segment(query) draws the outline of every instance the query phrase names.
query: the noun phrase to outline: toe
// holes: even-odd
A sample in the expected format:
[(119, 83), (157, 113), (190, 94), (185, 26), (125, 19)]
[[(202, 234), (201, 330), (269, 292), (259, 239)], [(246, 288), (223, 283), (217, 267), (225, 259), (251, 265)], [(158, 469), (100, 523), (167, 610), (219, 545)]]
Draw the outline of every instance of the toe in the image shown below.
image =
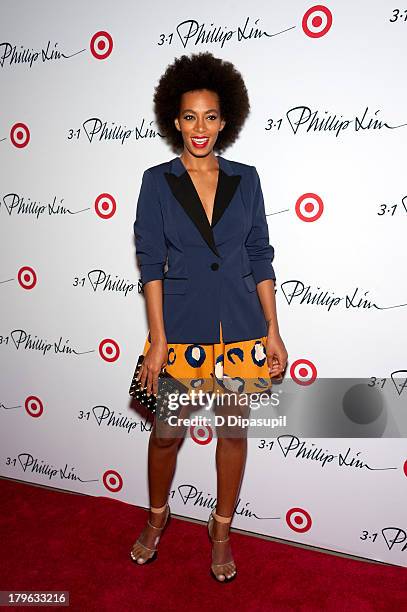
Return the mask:
[(226, 579), (225, 576), (224, 572), (221, 571), (217, 568), (212, 567), (212, 570), (215, 575), (215, 576), (219, 581), (223, 581)]
[(141, 556), (142, 554), (142, 550), (139, 545), (135, 545), (132, 550), (131, 552), (131, 556), (133, 560), (140, 564), (144, 563), (145, 559)]
[(227, 578), (231, 578), (236, 572), (236, 569), (234, 564), (230, 564), (232, 565), (229, 565), (227, 573)]

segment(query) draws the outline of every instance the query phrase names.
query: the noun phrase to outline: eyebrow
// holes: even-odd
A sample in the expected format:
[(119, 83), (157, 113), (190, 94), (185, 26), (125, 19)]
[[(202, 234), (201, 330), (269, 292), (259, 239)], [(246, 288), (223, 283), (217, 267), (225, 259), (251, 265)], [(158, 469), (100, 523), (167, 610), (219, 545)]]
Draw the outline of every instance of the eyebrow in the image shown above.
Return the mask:
[[(182, 111), (183, 113), (187, 111), (192, 112), (197, 112), (192, 109), (185, 109)], [(216, 109), (210, 109), (206, 111), (204, 112), (218, 112), (218, 110)]]

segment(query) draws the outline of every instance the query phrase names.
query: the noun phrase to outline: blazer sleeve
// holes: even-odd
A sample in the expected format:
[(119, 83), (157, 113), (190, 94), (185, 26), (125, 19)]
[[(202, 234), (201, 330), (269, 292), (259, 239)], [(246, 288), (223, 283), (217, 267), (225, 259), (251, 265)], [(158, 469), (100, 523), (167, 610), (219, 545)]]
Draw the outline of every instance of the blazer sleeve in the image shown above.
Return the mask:
[(140, 263), (141, 277), (142, 286), (152, 280), (160, 280), (164, 278), (164, 274), (163, 270), (167, 257), (167, 247), (164, 232), (162, 214), (157, 190), (151, 173), (148, 169), (143, 172), (142, 182), (138, 199), (136, 213), (136, 218), (134, 224), (134, 233), (136, 240), (136, 255)]
[(255, 186), (254, 191), (253, 215), (252, 226), (245, 243), (250, 261), (254, 279), (257, 284), (266, 279), (276, 280), (276, 277), (272, 262), (274, 258), (274, 248), (269, 242), (269, 234), (262, 190), (259, 176), (256, 168), (253, 165)]

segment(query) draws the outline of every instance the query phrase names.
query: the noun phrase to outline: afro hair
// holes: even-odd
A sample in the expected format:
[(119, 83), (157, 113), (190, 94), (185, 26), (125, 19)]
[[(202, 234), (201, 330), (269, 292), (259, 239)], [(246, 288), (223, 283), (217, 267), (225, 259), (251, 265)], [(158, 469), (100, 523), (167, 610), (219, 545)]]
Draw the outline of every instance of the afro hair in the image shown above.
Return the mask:
[(175, 59), (173, 63), (167, 67), (155, 90), (153, 101), (156, 120), (160, 134), (165, 138), (174, 152), (178, 153), (182, 151), (184, 146), (181, 132), (176, 127), (174, 121), (179, 114), (182, 93), (198, 90), (205, 89), (218, 93), (221, 118), (225, 120), (225, 125), (218, 135), (214, 150), (220, 153), (235, 142), (250, 111), (250, 106), (248, 94), (243, 78), (231, 62), (214, 57), (210, 52), (203, 52), (189, 56), (185, 55)]

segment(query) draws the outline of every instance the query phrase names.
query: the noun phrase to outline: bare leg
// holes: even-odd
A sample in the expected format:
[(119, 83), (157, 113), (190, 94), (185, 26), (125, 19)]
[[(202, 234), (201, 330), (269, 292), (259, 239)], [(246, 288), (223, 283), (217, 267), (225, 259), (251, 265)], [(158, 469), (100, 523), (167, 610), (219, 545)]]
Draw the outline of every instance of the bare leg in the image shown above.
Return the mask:
[[(178, 449), (186, 430), (186, 426), (173, 427), (155, 417), (153, 428), (150, 435), (148, 450), (148, 470), (150, 505), (149, 518), (150, 524), (161, 529), (165, 524), (167, 513), (167, 504), (170, 487), (175, 472)], [(131, 551), (132, 556), (140, 565), (154, 554), (148, 549), (156, 549), (161, 533), (147, 523)]]
[[(210, 531), (211, 537), (215, 540), (225, 540), (229, 535), (229, 531), (241, 483), (247, 456), (247, 435), (245, 430), (238, 426), (228, 426), (226, 421), (225, 425), (217, 426), (217, 443), (216, 456), (217, 478), (217, 503)], [(230, 540), (223, 542), (213, 542), (212, 555), (212, 568), (218, 579), (222, 581), (236, 573), (236, 567), (231, 553)], [(227, 420), (227, 415), (232, 415), (246, 417), (251, 409), (245, 405), (239, 405), (237, 395), (234, 402), (217, 408), (217, 414), (224, 416)]]

